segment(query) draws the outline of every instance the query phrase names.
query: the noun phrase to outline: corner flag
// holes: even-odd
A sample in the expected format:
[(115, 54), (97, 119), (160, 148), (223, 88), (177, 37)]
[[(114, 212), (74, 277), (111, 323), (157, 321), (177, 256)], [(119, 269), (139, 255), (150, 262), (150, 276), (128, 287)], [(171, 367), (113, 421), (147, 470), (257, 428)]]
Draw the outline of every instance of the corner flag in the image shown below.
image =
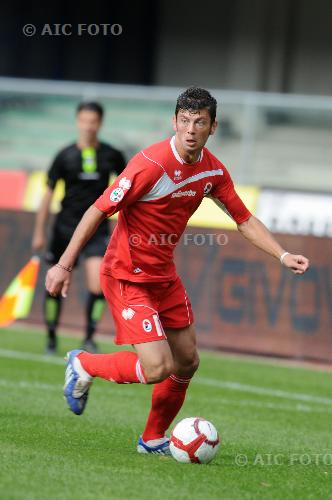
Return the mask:
[(7, 326), (17, 319), (24, 318), (28, 316), (31, 308), (33, 299), (40, 265), (40, 258), (34, 255), (29, 261), (21, 270), (13, 280), (0, 299), (0, 327)]

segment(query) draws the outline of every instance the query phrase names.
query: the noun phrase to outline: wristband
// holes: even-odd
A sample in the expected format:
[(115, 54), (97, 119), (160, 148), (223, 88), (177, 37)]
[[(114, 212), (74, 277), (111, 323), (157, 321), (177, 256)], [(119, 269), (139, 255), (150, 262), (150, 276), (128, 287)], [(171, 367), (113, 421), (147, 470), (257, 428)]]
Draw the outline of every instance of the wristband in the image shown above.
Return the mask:
[(280, 261), (282, 265), (283, 263), (283, 261), (285, 256), (290, 254), (290, 253), (286, 251), (287, 252), (284, 252), (280, 257)]
[(68, 272), (72, 272), (72, 269), (74, 268), (70, 267), (66, 267), (62, 265), (59, 262), (58, 264), (57, 262), (56, 267), (58, 267)]

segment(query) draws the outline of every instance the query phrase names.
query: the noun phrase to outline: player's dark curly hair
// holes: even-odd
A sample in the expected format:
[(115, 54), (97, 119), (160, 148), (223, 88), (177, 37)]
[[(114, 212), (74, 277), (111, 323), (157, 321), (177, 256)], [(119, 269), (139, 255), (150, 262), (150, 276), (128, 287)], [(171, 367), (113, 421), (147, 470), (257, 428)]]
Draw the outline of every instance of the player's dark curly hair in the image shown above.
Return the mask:
[(206, 90), (198, 87), (192, 86), (179, 95), (176, 104), (175, 112), (175, 116), (177, 116), (179, 110), (188, 110), (194, 113), (204, 108), (207, 108), (211, 118), (211, 123), (215, 122), (216, 116), (217, 102), (215, 98)]
[(79, 103), (76, 110), (76, 114), (77, 114), (82, 111), (92, 111), (98, 114), (101, 120), (103, 119), (104, 111), (102, 105), (97, 102), (93, 101), (84, 101), (80, 103)]

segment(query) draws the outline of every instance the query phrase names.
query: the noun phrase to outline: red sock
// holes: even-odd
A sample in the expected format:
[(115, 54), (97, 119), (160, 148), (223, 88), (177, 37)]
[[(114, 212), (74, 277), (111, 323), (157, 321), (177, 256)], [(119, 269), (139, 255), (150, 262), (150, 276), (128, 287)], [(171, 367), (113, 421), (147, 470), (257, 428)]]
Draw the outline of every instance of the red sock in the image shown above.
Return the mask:
[(94, 377), (98, 377), (121, 384), (126, 383), (146, 383), (144, 372), (137, 355), (133, 352), (127, 351), (122, 351), (110, 354), (92, 354), (85, 352), (80, 353), (78, 357), (84, 370), (90, 375)]
[(143, 440), (146, 441), (164, 437), (166, 431), (180, 410), (183, 404), (188, 386), (190, 382), (190, 378), (183, 378), (176, 375), (172, 375), (160, 383), (154, 385), (152, 396), (152, 405), (145, 429), (142, 436)]

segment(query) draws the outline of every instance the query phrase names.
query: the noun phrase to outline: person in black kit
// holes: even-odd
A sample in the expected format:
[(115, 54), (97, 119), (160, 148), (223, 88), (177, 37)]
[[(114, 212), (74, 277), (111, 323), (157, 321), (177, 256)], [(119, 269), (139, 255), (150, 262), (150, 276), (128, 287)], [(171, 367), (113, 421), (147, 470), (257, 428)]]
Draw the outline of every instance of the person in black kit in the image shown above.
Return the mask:
[[(65, 195), (62, 201), (61, 210), (56, 217), (46, 258), (47, 262), (52, 265), (57, 262), (67, 246), (77, 225), (87, 208), (102, 194), (109, 184), (109, 176), (112, 171), (118, 176), (125, 166), (125, 160), (121, 152), (109, 145), (98, 140), (98, 133), (102, 124), (103, 114), (103, 109), (99, 103), (93, 102), (82, 102), (77, 109), (77, 120), (78, 138), (77, 142), (66, 147), (57, 154), (48, 172), (47, 183), (47, 188), (36, 217), (32, 243), (33, 251), (41, 251), (45, 246), (45, 229), (54, 189), (58, 180), (63, 179), (65, 183)], [(104, 298), (101, 291), (99, 279), (100, 264), (109, 240), (109, 225), (107, 219), (99, 227), (95, 234), (82, 251), (85, 261), (85, 269), (88, 292), (86, 307), (86, 334), (83, 344), (83, 349), (95, 352), (97, 347), (93, 339), (93, 334), (104, 309)], [(49, 354), (55, 353), (57, 345), (56, 335), (61, 309), (61, 297), (52, 297), (46, 292), (44, 307), (44, 316), (48, 331), (47, 350)]]

